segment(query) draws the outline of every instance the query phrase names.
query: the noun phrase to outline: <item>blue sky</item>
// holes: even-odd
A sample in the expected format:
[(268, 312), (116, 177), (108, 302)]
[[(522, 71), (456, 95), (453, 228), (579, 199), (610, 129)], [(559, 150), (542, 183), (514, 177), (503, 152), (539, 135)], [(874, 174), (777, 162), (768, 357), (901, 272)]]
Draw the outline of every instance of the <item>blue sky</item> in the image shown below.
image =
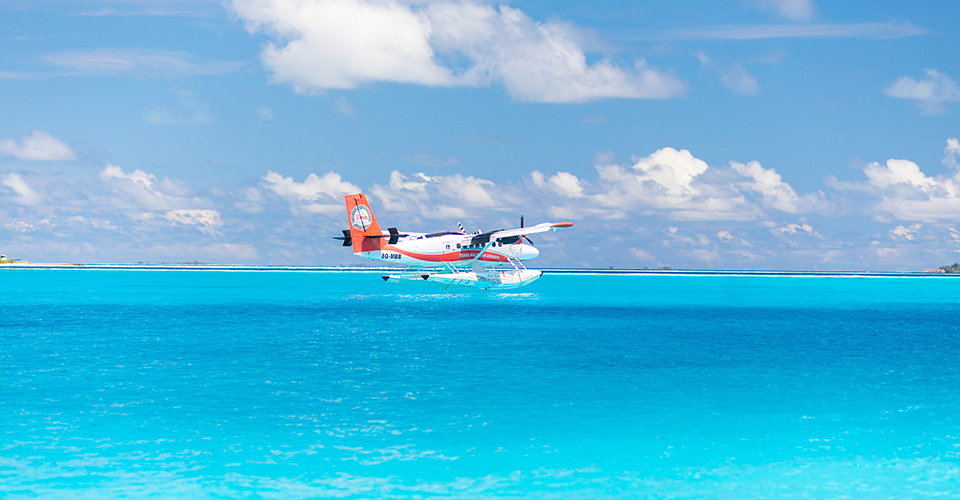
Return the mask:
[(380, 222), (406, 230), (491, 229), (515, 226), (521, 213), (530, 222), (572, 220), (574, 229), (538, 238), (541, 266), (912, 270), (960, 261), (960, 83), (957, 2), (818, 2), (807, 0), (744, 0), (725, 2), (483, 2), (346, 0), (102, 1), (6, 1), (0, 8), (0, 252), (33, 261), (360, 264), (331, 238), (345, 225), (341, 195), (359, 188), (369, 194)]

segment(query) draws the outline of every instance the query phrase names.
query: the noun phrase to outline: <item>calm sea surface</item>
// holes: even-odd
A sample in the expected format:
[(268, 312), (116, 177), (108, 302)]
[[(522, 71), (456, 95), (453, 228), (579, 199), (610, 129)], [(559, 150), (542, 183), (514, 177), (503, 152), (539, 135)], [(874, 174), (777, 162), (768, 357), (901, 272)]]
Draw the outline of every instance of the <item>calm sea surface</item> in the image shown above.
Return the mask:
[(373, 273), (178, 271), (0, 270), (0, 498), (85, 498), (887, 498), (960, 497), (960, 278), (909, 278), (549, 275), (515, 292), (437, 291), (415, 285), (387, 284)]

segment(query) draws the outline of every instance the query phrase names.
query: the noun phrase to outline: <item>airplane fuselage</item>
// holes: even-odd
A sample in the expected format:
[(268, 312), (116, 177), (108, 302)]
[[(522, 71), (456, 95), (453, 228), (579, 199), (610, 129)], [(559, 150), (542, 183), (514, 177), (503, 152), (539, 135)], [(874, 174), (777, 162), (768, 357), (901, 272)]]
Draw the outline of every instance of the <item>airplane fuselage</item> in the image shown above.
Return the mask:
[(388, 234), (381, 238), (368, 238), (363, 241), (355, 254), (372, 260), (405, 265), (420, 265), (439, 266), (449, 263), (455, 266), (476, 262), (489, 266), (514, 260), (525, 261), (539, 256), (539, 250), (532, 245), (527, 244), (521, 239), (511, 243), (496, 241), (488, 244), (472, 243), (474, 236), (460, 233), (448, 233), (432, 234), (410, 233), (392, 244), (388, 242)]

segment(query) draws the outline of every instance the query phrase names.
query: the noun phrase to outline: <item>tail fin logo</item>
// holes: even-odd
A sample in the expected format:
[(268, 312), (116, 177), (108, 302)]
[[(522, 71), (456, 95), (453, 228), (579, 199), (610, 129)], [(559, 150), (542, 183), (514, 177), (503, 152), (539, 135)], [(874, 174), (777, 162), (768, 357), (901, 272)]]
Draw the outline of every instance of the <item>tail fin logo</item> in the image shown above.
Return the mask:
[(352, 210), (350, 216), (351, 225), (356, 229), (362, 231), (366, 230), (371, 224), (372, 218), (371, 213), (365, 205), (357, 205)]

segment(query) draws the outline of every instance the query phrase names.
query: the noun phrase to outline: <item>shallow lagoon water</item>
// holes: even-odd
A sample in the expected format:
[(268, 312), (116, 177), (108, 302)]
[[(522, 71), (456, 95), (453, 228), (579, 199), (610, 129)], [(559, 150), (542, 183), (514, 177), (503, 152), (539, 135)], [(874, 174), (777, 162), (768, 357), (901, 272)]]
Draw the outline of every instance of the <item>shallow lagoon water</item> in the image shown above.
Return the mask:
[(383, 283), (375, 273), (181, 271), (1, 270), (4, 299), (0, 327), (0, 496), (57, 498), (172, 497), (213, 498), (893, 498), (960, 495), (960, 280), (942, 277), (908, 278), (610, 275), (550, 275), (514, 292), (446, 291)]

